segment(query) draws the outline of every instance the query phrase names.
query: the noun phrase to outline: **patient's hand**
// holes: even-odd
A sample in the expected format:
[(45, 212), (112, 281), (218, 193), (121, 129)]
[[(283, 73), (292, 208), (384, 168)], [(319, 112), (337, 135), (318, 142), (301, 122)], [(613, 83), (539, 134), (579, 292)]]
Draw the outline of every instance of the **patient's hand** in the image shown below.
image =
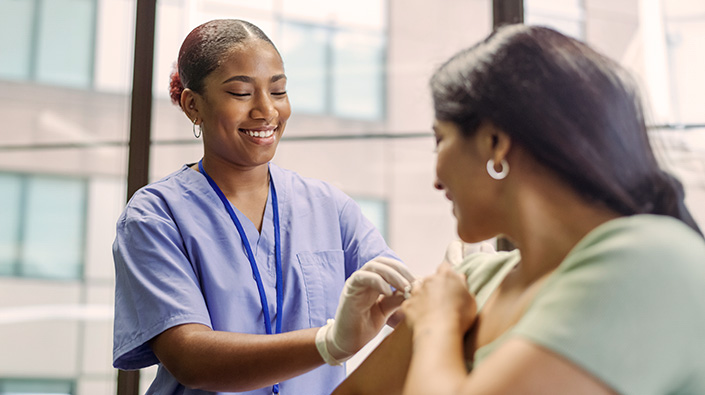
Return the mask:
[(437, 325), (457, 325), (457, 329), (464, 333), (469, 329), (476, 317), (476, 303), (474, 297), (467, 289), (465, 276), (455, 271), (449, 263), (444, 262), (439, 267), (436, 273), (423, 279), (423, 281), (415, 283), (411, 291), (411, 297), (402, 304), (402, 309), (405, 315), (406, 323), (413, 330), (419, 327), (427, 327)]

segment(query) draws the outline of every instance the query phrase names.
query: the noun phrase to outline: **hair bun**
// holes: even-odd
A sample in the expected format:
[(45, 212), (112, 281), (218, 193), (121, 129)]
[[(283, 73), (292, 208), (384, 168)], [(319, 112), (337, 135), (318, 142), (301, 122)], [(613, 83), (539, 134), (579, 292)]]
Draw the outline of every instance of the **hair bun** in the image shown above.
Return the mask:
[(169, 95), (173, 104), (181, 106), (181, 95), (185, 88), (184, 87), (180, 77), (178, 71), (177, 67), (176, 66), (170, 76)]

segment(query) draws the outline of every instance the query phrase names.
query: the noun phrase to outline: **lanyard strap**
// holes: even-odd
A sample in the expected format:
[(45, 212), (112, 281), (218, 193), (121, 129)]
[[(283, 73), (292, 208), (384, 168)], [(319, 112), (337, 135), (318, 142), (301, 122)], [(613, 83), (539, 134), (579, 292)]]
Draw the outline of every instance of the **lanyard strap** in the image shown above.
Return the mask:
[[(264, 316), (265, 329), (267, 334), (272, 334), (270, 315), (266, 295), (263, 284), (251, 246), (245, 232), (230, 203), (227, 199), (222, 191), (211, 177), (204, 170), (201, 159), (198, 163), (198, 167), (200, 171), (206, 178), (212, 188), (220, 199), (237, 229), (247, 253), (255, 281), (256, 281)], [(276, 321), (275, 333), (281, 333), (281, 327), (283, 319), (283, 280), (281, 256), (279, 215), (277, 195), (273, 180), (270, 175), (270, 189), (272, 197), (273, 215), (275, 243), (276, 279), (276, 297), (277, 301), (276, 310), (277, 314)], [(279, 385), (278, 383), (273, 386), (273, 394), (279, 394)]]

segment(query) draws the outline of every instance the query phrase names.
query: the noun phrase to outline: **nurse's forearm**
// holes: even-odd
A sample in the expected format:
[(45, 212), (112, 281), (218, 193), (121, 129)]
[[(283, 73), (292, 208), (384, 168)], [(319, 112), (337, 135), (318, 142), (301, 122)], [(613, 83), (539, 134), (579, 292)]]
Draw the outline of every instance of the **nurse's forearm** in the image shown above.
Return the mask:
[(322, 365), (323, 361), (315, 346), (315, 336), (318, 328), (314, 328), (273, 335), (255, 335), (215, 331), (203, 325), (197, 324), (186, 324), (171, 328), (156, 337), (151, 343), (152, 348), (159, 359), (178, 381), (187, 387), (213, 391), (239, 392), (268, 386), (295, 377)]

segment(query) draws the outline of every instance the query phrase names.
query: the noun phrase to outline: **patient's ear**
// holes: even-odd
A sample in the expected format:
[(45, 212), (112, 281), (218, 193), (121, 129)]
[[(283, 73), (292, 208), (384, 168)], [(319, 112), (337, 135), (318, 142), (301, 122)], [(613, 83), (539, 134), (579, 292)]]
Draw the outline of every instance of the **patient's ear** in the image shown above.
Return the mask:
[(506, 158), (512, 146), (512, 140), (510, 136), (491, 122), (487, 121), (484, 121), (477, 130), (478, 138), (477, 140), (480, 144), (480, 151), (489, 159), (493, 159), (497, 163)]

